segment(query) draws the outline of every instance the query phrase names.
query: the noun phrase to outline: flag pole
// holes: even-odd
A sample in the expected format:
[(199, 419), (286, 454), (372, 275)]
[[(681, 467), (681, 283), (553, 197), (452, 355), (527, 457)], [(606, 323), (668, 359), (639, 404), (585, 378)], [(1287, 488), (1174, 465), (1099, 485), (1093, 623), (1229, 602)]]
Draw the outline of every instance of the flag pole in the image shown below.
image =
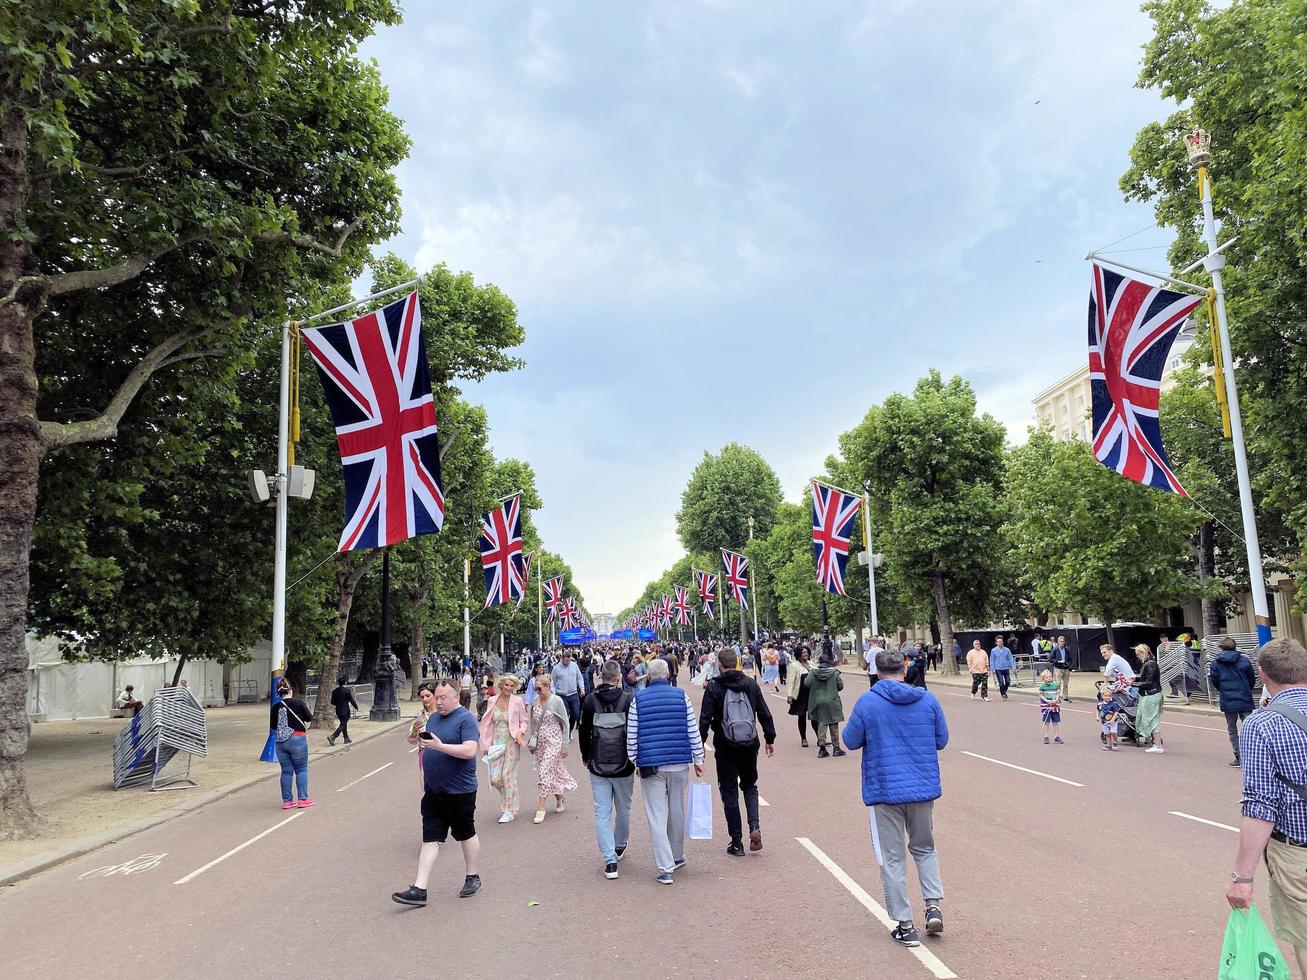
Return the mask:
[(1226, 257), (1220, 253), (1213, 207), (1211, 183), (1207, 168), (1211, 161), (1210, 135), (1199, 128), (1185, 138), (1190, 164), (1196, 168), (1199, 194), (1204, 218), (1204, 239), (1209, 252), (1203, 264), (1212, 277), (1217, 323), (1227, 397), (1252, 598), (1259, 646), (1271, 640), (1269, 612), (1260, 545), (1252, 496), (1249, 470), (1224, 298), (1222, 271), (1226, 265)]
[(464, 659), (470, 658), (470, 617), (469, 604), (470, 558), (465, 557), (463, 582), (464, 586), (464, 596), (463, 617), (464, 621), (463, 636), (463, 643)]
[(871, 637), (879, 636), (876, 591), (874, 569), (874, 552), (871, 533), (869, 483), (864, 483), (863, 505), (864, 531), (864, 538), (868, 559), (867, 565), (868, 571), (870, 599), (870, 617)]
[[(751, 599), (753, 626), (753, 639), (756, 643), (758, 637), (757, 615), (758, 597), (755, 586), (753, 570), (754, 561), (750, 560), (748, 564), (749, 570), (749, 590), (751, 594)], [(754, 519), (751, 515), (748, 519), (749, 541), (754, 540)]]
[(538, 653), (543, 651), (543, 553), (539, 557), (539, 567), (537, 571), (538, 601), (537, 634)]
[[(279, 398), (278, 433), (278, 449), (275, 482), (276, 504), (275, 521), (273, 614), (271, 648), (271, 670), (269, 696), (272, 705), (281, 701), (276, 691), (285, 671), (285, 612), (288, 490), (287, 457), (289, 433), (290, 356), (292, 321), (285, 321), (282, 326), (282, 347)], [(270, 732), (260, 755), (260, 762), (276, 762), (275, 733)]]

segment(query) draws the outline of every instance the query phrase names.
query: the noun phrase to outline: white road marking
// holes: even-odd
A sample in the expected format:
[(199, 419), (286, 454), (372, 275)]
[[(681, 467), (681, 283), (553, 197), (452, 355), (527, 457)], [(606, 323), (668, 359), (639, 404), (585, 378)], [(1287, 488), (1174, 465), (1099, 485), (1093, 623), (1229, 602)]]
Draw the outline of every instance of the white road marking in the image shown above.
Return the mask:
[(1083, 784), (1045, 773), (975, 753), (963, 750), (962, 754), (966, 755), (1016, 770), (1072, 786), (1083, 788)]
[(341, 792), (353, 786), (372, 775), (377, 773), (394, 764), (393, 762), (389, 762), (353, 781), (337, 789), (336, 792)]
[(421, 746), (415, 746), (409, 750), (409, 754), (411, 754), (418, 751), (420, 747)]
[[(884, 908), (874, 901), (866, 891), (824, 852), (807, 838), (799, 837), (795, 839), (816, 858), (850, 893), (863, 906), (887, 929), (893, 929), (898, 925), (888, 914)], [(927, 948), (919, 946), (906, 950), (913, 955), (939, 980), (956, 980), (957, 975), (953, 972)]]
[(168, 852), (156, 854), (144, 854), (118, 865), (111, 865), (99, 867), (79, 875), (79, 880), (97, 877), (107, 877), (120, 874), (126, 876), (153, 869), (158, 866)]
[(303, 811), (298, 811), (275, 825), (225, 853), (173, 883), (177, 885), (184, 884), (197, 877), (213, 867), (292, 821), (303, 815)]
[(1178, 811), (1168, 811), (1169, 814), (1186, 819), (1228, 831), (1238, 833), (1238, 828), (1224, 824)]
[(759, 795), (759, 806), (771, 806), (768, 802)]

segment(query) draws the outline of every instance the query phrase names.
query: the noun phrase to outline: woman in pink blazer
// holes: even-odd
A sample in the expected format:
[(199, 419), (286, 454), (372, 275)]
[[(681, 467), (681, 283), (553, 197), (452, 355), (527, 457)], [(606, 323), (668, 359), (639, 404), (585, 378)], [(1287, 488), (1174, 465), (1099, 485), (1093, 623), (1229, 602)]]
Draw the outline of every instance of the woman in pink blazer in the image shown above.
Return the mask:
[(526, 743), (529, 721), (525, 703), (516, 693), (519, 682), (515, 676), (507, 675), (499, 678), (496, 683), (497, 695), (488, 705), (480, 721), (480, 741), (484, 756), (487, 760), (491, 784), (504, 797), (504, 808), (498, 823), (508, 823), (514, 819), (519, 808), (517, 773), (521, 750)]

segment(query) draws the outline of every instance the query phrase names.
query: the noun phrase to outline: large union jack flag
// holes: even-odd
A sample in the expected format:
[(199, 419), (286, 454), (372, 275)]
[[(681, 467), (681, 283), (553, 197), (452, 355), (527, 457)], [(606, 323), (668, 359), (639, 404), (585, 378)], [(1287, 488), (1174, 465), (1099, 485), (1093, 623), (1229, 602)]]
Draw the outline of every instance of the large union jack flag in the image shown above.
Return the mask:
[(671, 596), (663, 594), (660, 605), (659, 614), (659, 619), (660, 625), (665, 627), (670, 625), (672, 620), (673, 606), (673, 600)]
[(675, 597), (673, 604), (673, 608), (676, 623), (683, 626), (691, 624), (691, 610), (689, 602), (689, 591), (686, 587), (678, 585), (674, 587)]
[(694, 570), (694, 574), (699, 597), (704, 615), (711, 619), (714, 613), (714, 605), (716, 598), (717, 575), (709, 572)]
[(515, 494), (497, 508), (484, 515), (481, 521), (481, 531), (479, 542), (487, 593), (484, 608), (489, 608), (520, 597), (524, 593), (525, 573), (522, 550), (521, 511), (521, 494)]
[(351, 321), (300, 331), (303, 341), (315, 363), (336, 431), (343, 469), (345, 493), (345, 523), (337, 549), (341, 551), (387, 546), (414, 536), (438, 532), (443, 524), (445, 501), (441, 482), (436, 419), (417, 292)]
[(563, 611), (564, 599), (563, 595), (564, 585), (564, 577), (560, 575), (545, 580), (543, 584), (544, 594), (544, 600), (548, 615), (548, 621), (553, 622), (559, 619)]
[(577, 626), (582, 620), (581, 614), (575, 597), (567, 597), (564, 603), (562, 615), (562, 624), (564, 629), (571, 629)]
[(730, 589), (732, 596), (743, 611), (748, 609), (748, 591), (749, 587), (748, 568), (748, 560), (744, 555), (722, 548), (723, 563), (725, 572), (723, 584)]
[(1098, 462), (1135, 482), (1181, 495), (1187, 495), (1173, 471), (1162, 441), (1159, 418), (1160, 382), (1173, 340), (1179, 333), (1188, 314), (1202, 301), (1200, 296), (1186, 295), (1128, 277), (1094, 263), (1088, 318), (1089, 363), (1092, 397), (1093, 427), (1092, 449)]
[(812, 538), (817, 580), (826, 591), (845, 596), (844, 578), (849, 555), (851, 535), (862, 501), (861, 497), (814, 480), (812, 484)]

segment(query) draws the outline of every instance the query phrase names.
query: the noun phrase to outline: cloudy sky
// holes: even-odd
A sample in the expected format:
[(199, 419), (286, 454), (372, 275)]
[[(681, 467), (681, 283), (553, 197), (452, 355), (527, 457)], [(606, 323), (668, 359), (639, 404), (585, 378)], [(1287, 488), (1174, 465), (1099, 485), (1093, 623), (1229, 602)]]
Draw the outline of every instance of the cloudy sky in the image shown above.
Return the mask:
[(467, 389), (489, 409), (496, 455), (531, 461), (546, 505), (536, 516), (547, 545), (567, 557), (592, 612), (617, 612), (681, 554), (673, 520), (687, 476), (703, 453), (735, 440), (756, 448), (773, 464), (791, 500), (868, 407), (933, 367), (969, 378), (987, 409), (1018, 439), (1033, 416), (1030, 397), (1083, 361), (1088, 271), (1082, 255), (1133, 233), (1119, 258), (1159, 263), (1166, 240), (1147, 207), (1123, 202), (1117, 185), (1137, 129), (1168, 111), (1156, 94), (1133, 87), (1150, 25), (1134, 0), (1016, 0), (752, 2), (546, 3), (408, 1), (407, 22), (368, 42), (415, 144), (400, 172), (406, 231), (388, 246), (424, 269), (440, 261), (500, 286), (515, 300), (527, 332), (524, 370)]

